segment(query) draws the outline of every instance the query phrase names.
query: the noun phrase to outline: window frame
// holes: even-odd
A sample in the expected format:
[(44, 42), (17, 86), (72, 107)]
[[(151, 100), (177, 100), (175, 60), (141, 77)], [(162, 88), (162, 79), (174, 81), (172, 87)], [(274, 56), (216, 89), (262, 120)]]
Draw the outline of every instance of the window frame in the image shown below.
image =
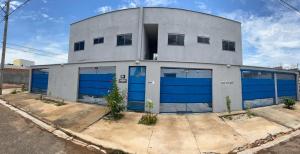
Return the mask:
[[(85, 47), (85, 41), (83, 40), (84, 41), (80, 41), (74, 42), (74, 44), (73, 48), (74, 52), (83, 51)], [(75, 46), (79, 45), (78, 46), (78, 47)]]
[[(168, 41), (167, 40), (168, 44), (168, 45), (173, 46), (185, 46), (185, 34), (173, 33), (168, 33)], [(176, 44), (170, 44), (170, 38), (169, 37), (173, 35), (174, 36), (176, 36), (176, 38), (175, 42), (179, 42)], [(180, 44), (180, 40), (178, 36), (183, 36), (183, 42), (184, 43)]]
[[(96, 37), (98, 38), (94, 38), (93, 43), (94, 45), (103, 44), (104, 42), (104, 37)], [(98, 42), (95, 41), (98, 40)], [(100, 41), (101, 40), (103, 41)]]
[[(197, 43), (201, 44), (205, 44), (209, 45), (210, 43), (210, 37), (206, 36), (197, 36)], [(208, 39), (208, 42), (201, 42), (199, 41), (200, 37), (202, 39)]]
[[(225, 51), (235, 52), (236, 50), (236, 45), (235, 41), (226, 40), (222, 40), (222, 50)], [(227, 49), (224, 49), (224, 42), (225, 42), (229, 43), (226, 45), (228, 46)], [(233, 50), (230, 50), (230, 43), (233, 43)]]
[[(132, 33), (125, 33), (123, 34), (117, 34), (117, 37), (116, 46), (131, 46), (133, 41), (131, 40), (133, 40)], [(120, 44), (119, 45), (119, 41), (118, 38), (120, 37), (125, 37), (123, 39), (125, 40), (121, 41), (124, 43)], [(128, 44), (126, 44), (126, 40), (129, 41), (126, 39), (126, 35), (127, 37), (130, 36), (130, 43)]]

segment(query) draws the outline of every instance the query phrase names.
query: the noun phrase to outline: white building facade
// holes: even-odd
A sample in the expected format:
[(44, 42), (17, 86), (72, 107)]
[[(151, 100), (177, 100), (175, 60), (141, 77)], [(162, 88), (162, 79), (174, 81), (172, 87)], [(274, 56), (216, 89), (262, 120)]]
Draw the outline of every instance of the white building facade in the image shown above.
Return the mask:
[(297, 80), (298, 76), (296, 72), (255, 67), (243, 66), (242, 57), (241, 30), (241, 23), (231, 20), (207, 14), (180, 9), (150, 7), (152, 8), (135, 8), (110, 12), (93, 17), (71, 24), (70, 35), (68, 63), (64, 64), (37, 66), (32, 67), (30, 87), (32, 92), (41, 92), (53, 97), (58, 97), (66, 100), (90, 103), (105, 104), (104, 97), (108, 94), (112, 84), (112, 80), (116, 79), (119, 87), (127, 96), (127, 110), (144, 111), (147, 98), (154, 101), (154, 112), (159, 113), (169, 112), (173, 113), (184, 112), (219, 112), (226, 111), (226, 96), (229, 96), (232, 102), (231, 106), (232, 110), (242, 110), (247, 102), (253, 107), (265, 106), (279, 103), (281, 97), (291, 97), (298, 100)]

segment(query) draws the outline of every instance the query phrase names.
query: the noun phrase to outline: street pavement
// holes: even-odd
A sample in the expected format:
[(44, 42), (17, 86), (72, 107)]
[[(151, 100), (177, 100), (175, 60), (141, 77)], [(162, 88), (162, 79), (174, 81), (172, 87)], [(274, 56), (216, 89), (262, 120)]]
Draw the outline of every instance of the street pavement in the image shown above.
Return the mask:
[(41, 129), (33, 123), (27, 119), (25, 119), (16, 113), (1, 105), (0, 106), (0, 153), (3, 154), (95, 154), (98, 152), (91, 151), (85, 148), (68, 141), (61, 139), (50, 133), (46, 131)]

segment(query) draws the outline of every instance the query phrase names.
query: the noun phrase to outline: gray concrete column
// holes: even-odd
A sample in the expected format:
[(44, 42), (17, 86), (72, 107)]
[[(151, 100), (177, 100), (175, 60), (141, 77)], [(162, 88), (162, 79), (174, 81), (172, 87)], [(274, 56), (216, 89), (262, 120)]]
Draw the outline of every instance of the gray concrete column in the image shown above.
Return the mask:
[(277, 73), (274, 73), (274, 78), (275, 92), (275, 104), (279, 104), (278, 96), (277, 87)]

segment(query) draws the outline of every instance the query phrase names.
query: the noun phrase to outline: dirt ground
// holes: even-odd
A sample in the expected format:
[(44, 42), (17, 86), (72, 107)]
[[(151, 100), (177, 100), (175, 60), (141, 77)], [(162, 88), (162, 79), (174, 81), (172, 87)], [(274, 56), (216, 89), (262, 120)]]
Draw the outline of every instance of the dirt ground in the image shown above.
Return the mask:
[(299, 136), (292, 138), (285, 142), (279, 144), (275, 146), (265, 149), (264, 149), (260, 151), (256, 153), (258, 154), (290, 154), (294, 153), (295, 154), (299, 154), (300, 152), (300, 136)]

